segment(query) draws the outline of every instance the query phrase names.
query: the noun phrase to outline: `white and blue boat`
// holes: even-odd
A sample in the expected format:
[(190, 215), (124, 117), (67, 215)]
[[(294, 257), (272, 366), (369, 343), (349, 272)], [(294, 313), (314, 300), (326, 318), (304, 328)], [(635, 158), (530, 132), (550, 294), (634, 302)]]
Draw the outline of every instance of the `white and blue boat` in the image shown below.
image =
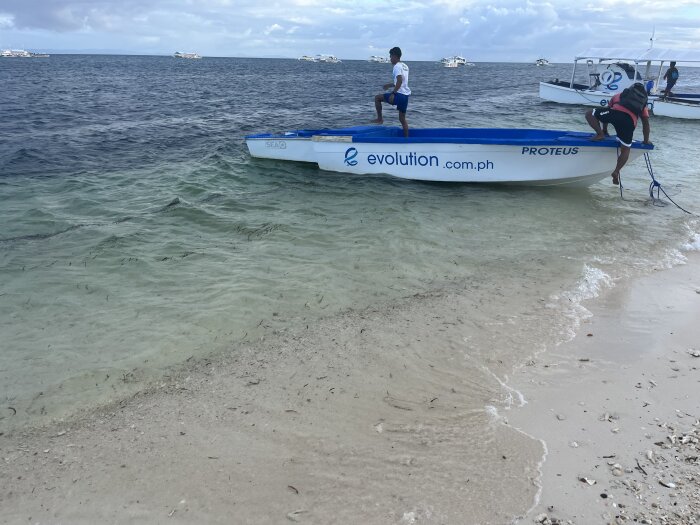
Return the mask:
[[(262, 133), (245, 137), (251, 156), (261, 158), (315, 163), (324, 170), (361, 175), (368, 174), (385, 174), (400, 178), (427, 181), (493, 183), (544, 186), (587, 186), (610, 176), (618, 156), (618, 144), (613, 136), (597, 142), (590, 141), (591, 133), (551, 130), (528, 129), (474, 128), (411, 129), (409, 138), (405, 138), (400, 127), (361, 126), (339, 129), (298, 130), (280, 134)], [(637, 158), (654, 146), (635, 141), (630, 151), (630, 160)]]
[[(663, 80), (666, 64), (672, 61), (697, 66), (700, 62), (700, 54), (695, 51), (650, 48), (646, 49), (592, 48), (575, 57), (571, 76), (569, 80), (556, 79), (539, 83), (539, 97), (545, 100), (560, 103), (593, 106), (606, 106), (615, 94), (637, 82), (644, 83), (649, 94), (649, 107), (654, 115), (687, 119), (700, 119), (700, 93), (677, 93), (668, 98), (662, 96), (665, 88)], [(588, 84), (575, 83), (579, 61), (585, 60)]]

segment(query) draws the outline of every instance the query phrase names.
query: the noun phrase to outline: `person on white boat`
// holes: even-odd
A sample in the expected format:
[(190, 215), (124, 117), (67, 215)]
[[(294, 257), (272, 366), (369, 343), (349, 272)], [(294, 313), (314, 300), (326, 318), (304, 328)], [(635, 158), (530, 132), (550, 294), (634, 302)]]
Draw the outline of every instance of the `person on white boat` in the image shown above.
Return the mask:
[(379, 94), (375, 96), (375, 107), (377, 114), (377, 118), (371, 121), (372, 123), (383, 124), (382, 109), (382, 102), (386, 102), (391, 105), (395, 106), (399, 112), (399, 117), (403, 130), (404, 136), (408, 138), (408, 125), (406, 119), (406, 115), (409, 98), (411, 91), (408, 85), (409, 69), (407, 65), (400, 61), (402, 53), (400, 47), (393, 47), (390, 51), (390, 61), (393, 66), (392, 74), (393, 78), (393, 83), (383, 85), (384, 90), (392, 89), (392, 91)]
[(607, 107), (597, 108), (586, 113), (586, 120), (596, 133), (590, 140), (595, 141), (603, 140), (607, 133), (607, 125), (612, 124), (617, 134), (617, 139), (620, 144), (620, 151), (615, 168), (611, 175), (613, 184), (619, 184), (620, 171), (628, 160), (633, 139), (633, 134), (636, 127), (638, 118), (641, 117), (643, 130), (643, 143), (650, 144), (650, 135), (649, 112), (647, 105), (648, 96), (645, 87), (640, 83), (635, 83), (634, 85), (613, 96)]
[(671, 90), (676, 83), (679, 77), (679, 73), (676, 67), (675, 68), (676, 62), (674, 61), (670, 62), (670, 66), (664, 75), (663, 79), (667, 81), (667, 83), (664, 92), (664, 96), (667, 97), (671, 95)]

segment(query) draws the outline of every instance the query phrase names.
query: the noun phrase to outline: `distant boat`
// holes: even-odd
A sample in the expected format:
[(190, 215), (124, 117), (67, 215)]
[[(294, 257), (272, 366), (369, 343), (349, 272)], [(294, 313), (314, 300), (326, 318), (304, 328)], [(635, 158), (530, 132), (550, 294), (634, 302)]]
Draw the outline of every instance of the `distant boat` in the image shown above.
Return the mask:
[(202, 57), (196, 53), (187, 53), (175, 52), (173, 56), (175, 57), (173, 58), (190, 59), (201, 59)]
[(390, 61), (388, 57), (387, 57), (372, 55), (368, 60), (369, 62), (376, 63), (382, 63), (382, 64), (391, 62)]
[(458, 55), (453, 55), (455, 56), (447, 57), (442, 59), (441, 62), (445, 63), (446, 62), (455, 62), (459, 65), (463, 65), (467, 62), (466, 58), (463, 57)]
[(454, 60), (450, 60), (446, 61), (442, 61), (443, 67), (450, 68), (458, 68), (460, 64), (460, 63)]
[(314, 57), (306, 55), (303, 55), (297, 59), (300, 61), (303, 61), (316, 62), (316, 60)]
[(540, 66), (549, 66), (550, 64), (548, 60), (544, 58), (540, 58), (536, 60), (535, 65)]
[(342, 63), (340, 62), (342, 61), (333, 55), (321, 54), (316, 56), (315, 61), (319, 62), (328, 63)]
[(1, 51), (0, 52), (0, 57), (5, 58), (45, 58), (50, 56), (48, 54), (40, 53), (35, 53), (24, 50), (18, 50), (6, 49)]
[[(454, 56), (442, 58), (441, 63), (447, 67), (456, 67), (460, 65), (471, 66), (476, 65), (472, 62), (468, 62), (466, 58), (462, 56), (458, 55), (454, 55)], [(452, 62), (456, 64), (456, 66), (452, 65), (451, 66)]]

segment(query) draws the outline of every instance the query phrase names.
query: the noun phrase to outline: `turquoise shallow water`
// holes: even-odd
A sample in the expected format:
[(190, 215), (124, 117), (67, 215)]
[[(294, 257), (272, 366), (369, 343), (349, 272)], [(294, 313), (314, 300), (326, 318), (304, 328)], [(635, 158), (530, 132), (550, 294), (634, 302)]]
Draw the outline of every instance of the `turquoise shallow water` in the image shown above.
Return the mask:
[[(20, 409), (25, 421), (117, 397), (133, 383), (160, 374), (165, 367), (218, 351), (227, 351), (272, 329), (290, 328), (347, 310), (387, 304), (419, 293), (461, 290), (487, 305), (495, 293), (513, 297), (503, 317), (514, 321), (541, 297), (554, 304), (542, 321), (549, 337), (567, 338), (576, 323), (576, 310), (569, 307), (624, 278), (681, 262), (689, 244), (698, 243), (699, 222), (672, 206), (653, 206), (646, 194), (649, 178), (641, 158), (623, 170), (624, 197), (608, 182), (578, 191), (419, 183), (380, 177), (352, 178), (306, 165), (251, 159), (242, 138), (253, 132), (363, 124), (372, 117), (372, 97), (391, 72), (381, 65), (352, 61), (335, 66), (284, 60), (216, 59), (177, 62), (167, 57), (54, 56), (48, 60), (0, 62), (0, 86), (9, 99), (0, 112), (0, 402)], [(537, 81), (552, 76), (566, 77), (570, 65), (539, 68), (526, 64), (484, 64), (452, 71), (430, 63), (410, 63), (413, 92), (408, 122), (413, 126), (508, 126), (585, 130), (584, 108), (542, 103), (537, 97)], [(668, 194), (689, 210), (700, 211), (699, 170), (695, 146), (700, 138), (700, 123), (652, 119), (653, 165)], [(682, 80), (700, 92), (700, 74), (686, 69)], [(512, 365), (523, 357), (500, 349)], [(394, 124), (395, 115), (387, 111), (385, 122)], [(532, 347), (544, 344), (533, 334)]]

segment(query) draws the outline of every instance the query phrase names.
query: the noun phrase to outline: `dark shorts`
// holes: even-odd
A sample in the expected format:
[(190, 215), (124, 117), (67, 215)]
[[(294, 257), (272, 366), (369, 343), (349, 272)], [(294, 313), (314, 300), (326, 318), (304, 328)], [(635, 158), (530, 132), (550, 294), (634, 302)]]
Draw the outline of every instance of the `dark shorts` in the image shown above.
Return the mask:
[(677, 81), (678, 80), (669, 80), (666, 85), (666, 86), (665, 90), (670, 91), (675, 85)]
[(618, 141), (624, 145), (630, 147), (633, 140), (633, 135), (635, 127), (632, 118), (626, 113), (605, 107), (603, 108), (596, 108), (593, 112), (593, 116), (601, 122), (613, 125), (617, 135)]
[[(397, 92), (394, 96), (394, 101), (392, 105), (396, 106), (398, 111), (403, 112), (401, 113), (406, 113), (409, 99), (409, 95), (405, 95)], [(392, 93), (384, 93), (384, 101), (388, 103)]]

